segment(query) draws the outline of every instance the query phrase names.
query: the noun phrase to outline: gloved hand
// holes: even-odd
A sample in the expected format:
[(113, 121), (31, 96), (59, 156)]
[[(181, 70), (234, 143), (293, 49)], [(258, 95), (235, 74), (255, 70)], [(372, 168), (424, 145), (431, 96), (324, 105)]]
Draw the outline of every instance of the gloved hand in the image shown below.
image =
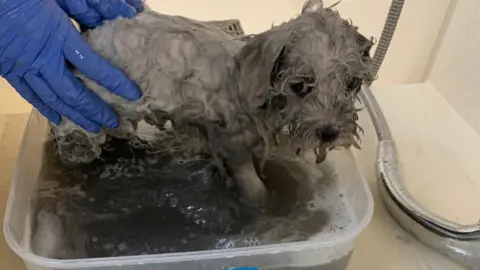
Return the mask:
[(97, 54), (91, 48), (82, 38), (68, 17), (67, 13), (82, 24), (92, 27), (96, 26), (106, 19), (112, 19), (118, 16), (129, 17), (135, 16), (138, 10), (142, 9), (141, 0), (130, 0), (129, 3), (135, 4), (136, 8), (121, 0), (0, 0), (0, 76), (4, 77), (17, 91), (21, 96), (35, 107), (41, 113), (53, 123), (60, 124), (62, 115), (90, 132), (99, 132), (102, 127), (116, 128), (119, 124), (116, 114), (108, 105), (80, 82), (67, 67), (67, 61), (82, 73), (114, 93), (132, 101), (141, 97), (141, 93), (135, 84), (126, 77), (121, 71), (110, 64)]
[(137, 13), (143, 12), (144, 8), (143, 0), (69, 0), (56, 0), (57, 2), (68, 15), (74, 19), (80, 24), (89, 28), (94, 28), (101, 24), (106, 20), (112, 20), (120, 15), (128, 18), (132, 17)]

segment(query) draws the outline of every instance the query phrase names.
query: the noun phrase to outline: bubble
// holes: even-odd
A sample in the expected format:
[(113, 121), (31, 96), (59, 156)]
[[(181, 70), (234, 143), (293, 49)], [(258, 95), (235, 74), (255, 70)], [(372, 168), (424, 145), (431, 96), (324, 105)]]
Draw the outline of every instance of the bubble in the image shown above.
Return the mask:
[(99, 239), (95, 236), (94, 237), (93, 236), (91, 240), (93, 241), (91, 242), (97, 242), (98, 240)]
[(173, 208), (175, 208), (178, 204), (178, 199), (174, 197), (173, 197), (169, 199), (169, 206)]
[(235, 247), (235, 243), (234, 240), (229, 240), (225, 238), (220, 238), (222, 239), (218, 239), (216, 245), (215, 243), (216, 249), (224, 249), (233, 248)]
[(118, 246), (118, 250), (123, 251), (126, 249), (126, 244), (124, 243), (120, 243)]
[(225, 249), (235, 248), (235, 246), (236, 246), (234, 241), (228, 241), (225, 245)]
[(258, 239), (249, 237), (249, 238), (244, 239), (243, 243), (245, 247), (259, 246), (260, 244), (259, 240)]

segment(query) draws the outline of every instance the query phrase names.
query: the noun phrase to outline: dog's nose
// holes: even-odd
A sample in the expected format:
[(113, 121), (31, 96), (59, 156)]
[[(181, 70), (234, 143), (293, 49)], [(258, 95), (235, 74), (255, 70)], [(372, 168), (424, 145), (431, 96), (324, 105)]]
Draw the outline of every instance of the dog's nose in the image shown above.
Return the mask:
[(339, 131), (334, 126), (330, 125), (325, 125), (327, 126), (321, 126), (323, 127), (317, 129), (316, 132), (319, 139), (325, 142), (329, 143), (334, 141), (338, 138), (339, 134)]

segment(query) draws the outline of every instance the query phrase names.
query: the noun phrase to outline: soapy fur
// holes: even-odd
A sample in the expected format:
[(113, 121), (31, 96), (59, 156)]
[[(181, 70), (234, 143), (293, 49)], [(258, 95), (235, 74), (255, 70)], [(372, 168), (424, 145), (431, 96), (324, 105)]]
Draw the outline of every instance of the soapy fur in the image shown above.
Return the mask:
[(65, 118), (60, 125), (52, 127), (53, 135), (57, 140), (59, 154), (68, 163), (87, 163), (100, 156), (100, 147), (108, 136), (128, 138), (134, 137), (137, 123), (142, 120), (158, 127), (163, 137), (163, 146), (166, 151), (207, 152), (218, 161), (218, 167), (234, 178), (245, 202), (258, 205), (265, 202), (267, 192), (261, 180), (261, 167), (254, 167), (254, 159), (264, 160), (275, 155), (288, 156), (301, 156), (305, 151), (314, 150), (318, 162), (324, 161), (327, 152), (336, 147), (358, 146), (360, 128), (357, 124), (357, 109), (355, 105), (362, 82), (370, 80), (371, 60), (369, 52), (373, 43), (358, 32), (358, 28), (342, 18), (333, 8), (324, 8), (321, 0), (309, 0), (304, 6), (299, 16), (260, 34), (241, 38), (231, 36), (216, 26), (184, 17), (165, 15), (149, 10), (132, 19), (118, 19), (85, 33), (85, 37), (91, 46), (105, 58), (122, 69), (143, 90), (143, 96), (138, 102), (130, 102), (109, 92), (81, 74), (76, 74), (87, 86), (115, 109), (121, 120), (121, 127), (115, 130), (104, 130), (99, 134), (90, 134)]

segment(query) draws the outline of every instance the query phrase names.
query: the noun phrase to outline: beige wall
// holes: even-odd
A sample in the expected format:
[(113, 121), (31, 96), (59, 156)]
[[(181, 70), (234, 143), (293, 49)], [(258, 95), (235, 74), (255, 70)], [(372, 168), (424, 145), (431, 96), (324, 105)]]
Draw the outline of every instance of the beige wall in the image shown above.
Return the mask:
[[(450, 0), (405, 0), (405, 4), (403, 10), (394, 38), (383, 65), (379, 73), (379, 78), (376, 83), (380, 85), (405, 84), (422, 82), (424, 71), (428, 64), (428, 62), (450, 2)], [(342, 15), (347, 17), (351, 17), (355, 24), (359, 25), (361, 31), (369, 35), (379, 38), (392, 0), (343, 0), (338, 8)]]
[(476, 0), (460, 0), (456, 5), (453, 10), (450, 23), (446, 28), (445, 34), (434, 63), (429, 78), (430, 81), (462, 117), (480, 133), (480, 86), (479, 82), (480, 74), (480, 15), (480, 1)]
[(31, 106), (20, 97), (10, 86), (3, 78), (0, 78), (0, 114), (6, 114), (25, 113), (31, 111)]
[[(422, 78), (448, 7), (450, 0), (406, 0), (402, 17), (393, 42), (383, 66), (377, 84), (404, 84), (421, 82)], [(273, 23), (277, 24), (291, 18), (300, 12), (304, 0), (248, 0), (238, 1), (216, 0), (204, 0), (200, 1), (184, 0), (169, 1), (159, 0), (147, 0), (148, 4), (154, 9), (161, 12), (192, 17), (201, 20), (209, 20), (239, 18), (247, 33), (256, 33), (268, 29)], [(359, 26), (361, 32), (368, 36), (379, 38), (392, 0), (342, 0), (337, 7), (342, 16), (351, 18), (355, 24)], [(323, 0), (326, 6), (338, 2), (338, 0)]]

